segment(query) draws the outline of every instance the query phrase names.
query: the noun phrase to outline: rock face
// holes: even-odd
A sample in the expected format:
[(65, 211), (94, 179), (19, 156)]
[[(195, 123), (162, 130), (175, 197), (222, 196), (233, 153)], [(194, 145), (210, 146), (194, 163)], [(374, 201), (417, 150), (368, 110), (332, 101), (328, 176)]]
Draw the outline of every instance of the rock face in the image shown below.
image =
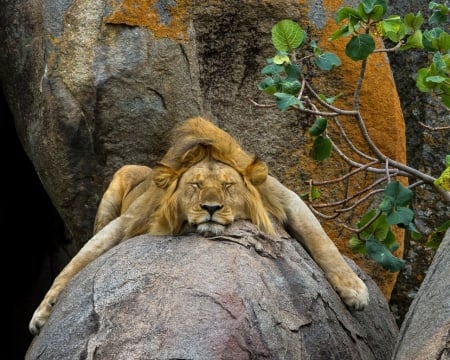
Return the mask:
[(450, 230), (448, 230), (436, 254), (424, 280), (406, 315), (405, 319), (401, 327), (400, 333), (393, 359), (398, 360), (436, 360), (434, 359), (446, 360), (450, 359), (450, 246)]
[[(276, 177), (299, 194), (308, 190), (305, 181), (313, 177), (320, 180), (339, 177), (348, 170), (348, 164), (336, 157), (316, 165), (308, 156), (313, 139), (306, 132), (314, 119), (295, 112), (280, 113), (277, 109), (255, 108), (248, 99), (264, 102), (269, 99), (259, 93), (257, 85), (264, 77), (260, 72), (269, 57), (274, 56), (270, 31), (276, 21), (287, 18), (298, 21), (319, 44), (328, 50), (337, 51), (343, 62), (341, 70), (317, 77), (317, 89), (329, 95), (352, 94), (359, 64), (348, 61), (342, 53), (345, 43), (328, 43), (328, 37), (336, 28), (334, 13), (344, 2), (335, 0), (326, 2), (289, 0), (256, 1), (128, 0), (116, 1), (104, 0), (84, 1), (62, 0), (24, 1), (3, 1), (0, 17), (0, 75), (5, 96), (15, 120), (17, 131), (24, 147), (78, 249), (90, 238), (97, 204), (114, 171), (124, 164), (155, 165), (167, 148), (167, 134), (174, 124), (194, 115), (207, 116), (239, 139), (244, 147), (266, 161)], [(361, 96), (361, 106), (371, 134), (382, 150), (399, 161), (405, 161), (404, 124), (395, 86), (385, 54), (377, 53), (370, 62)], [(341, 249), (374, 277), (388, 298), (397, 275), (390, 274), (350, 253), (347, 243), (352, 234), (339, 225), (343, 219), (354, 225), (364, 208), (336, 221), (324, 222), (324, 226)], [(371, 176), (353, 176), (348, 185), (321, 191), (330, 201), (340, 199), (348, 190), (357, 191), (374, 180)], [(343, 122), (349, 133), (357, 136), (351, 118)], [(340, 105), (349, 109), (352, 96), (348, 95)], [(397, 255), (403, 255), (401, 245)]]
[(221, 359), (389, 359), (393, 349), (398, 329), (381, 292), (369, 277), (357, 270), (369, 288), (371, 301), (367, 309), (360, 312), (349, 311), (325, 279), (322, 272), (298, 243), (287, 236), (271, 240), (247, 222), (238, 222), (221, 237), (206, 238), (195, 235), (180, 237), (160, 237), (140, 236), (115, 247), (93, 262), (75, 277), (63, 293), (42, 332), (33, 340), (25, 359)]
[[(420, 68), (429, 66), (429, 53), (420, 51), (389, 52), (390, 62), (397, 87), (405, 119), (407, 143), (407, 163), (412, 167), (436, 177), (445, 169), (445, 158), (449, 151), (448, 141), (449, 137), (449, 131), (432, 131), (422, 126), (419, 122), (433, 128), (447, 126), (450, 122), (450, 112), (442, 106), (441, 102), (429, 94), (419, 92), (415, 84), (415, 74)], [(408, 264), (400, 272), (396, 287), (391, 296), (392, 303), (398, 305), (402, 319), (412, 301), (411, 297), (405, 295), (417, 291), (425, 276), (434, 255), (434, 251), (424, 246), (423, 241), (415, 241), (406, 237), (405, 242), (405, 253), (404, 258)], [(445, 203), (439, 195), (428, 187), (416, 187), (412, 205), (415, 213), (415, 225), (427, 237), (435, 229), (450, 218), (450, 203)], [(391, 0), (388, 8), (391, 14), (397, 14), (403, 16), (407, 14), (421, 12), (425, 19), (432, 14), (428, 8), (428, 3), (420, 0)], [(425, 25), (429, 22), (425, 20)]]

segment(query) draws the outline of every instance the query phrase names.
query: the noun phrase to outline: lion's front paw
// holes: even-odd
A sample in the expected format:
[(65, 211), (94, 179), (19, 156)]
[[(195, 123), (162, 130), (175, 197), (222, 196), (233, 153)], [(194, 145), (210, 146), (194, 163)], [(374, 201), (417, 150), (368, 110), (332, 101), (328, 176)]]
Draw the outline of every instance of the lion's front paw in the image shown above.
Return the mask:
[(52, 304), (44, 300), (35, 311), (29, 324), (29, 330), (32, 335), (38, 335), (41, 329), (44, 325), (49, 317), (52, 309)]
[(347, 275), (345, 279), (334, 277), (333, 285), (343, 301), (349, 308), (357, 310), (362, 310), (368, 305), (369, 301), (369, 296), (368, 289), (364, 282), (358, 277), (354, 273), (351, 277)]

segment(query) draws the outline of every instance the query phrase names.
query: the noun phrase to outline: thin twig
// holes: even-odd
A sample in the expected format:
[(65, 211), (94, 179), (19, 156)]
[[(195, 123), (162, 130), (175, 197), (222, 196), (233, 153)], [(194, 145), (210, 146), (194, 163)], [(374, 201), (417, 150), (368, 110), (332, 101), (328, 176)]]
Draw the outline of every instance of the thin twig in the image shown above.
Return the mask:
[(302, 79), (301, 88), (297, 97), (299, 101), (300, 100), (301, 101), (305, 88), (306, 79)]
[(345, 228), (357, 234), (359, 234), (361, 233), (372, 225), (378, 218), (378, 217), (383, 213), (379, 210), (378, 209), (374, 217), (363, 226), (362, 227), (357, 229), (350, 227), (345, 224), (343, 224), (344, 228)]
[(418, 181), (408, 186), (409, 189), (413, 189), (413, 188), (424, 184), (425, 183), (421, 180)]
[(263, 108), (271, 108), (276, 107), (276, 104), (260, 104), (253, 100), (254, 99), (248, 98), (249, 101), (255, 106)]
[(323, 181), (313, 181), (312, 185), (318, 186), (330, 184), (342, 181), (347, 178), (361, 171), (365, 170), (369, 167), (379, 162), (380, 161), (376, 160), (364, 165), (343, 175), (343, 176), (329, 180)]
[(349, 211), (353, 209), (357, 206), (363, 202), (376, 194), (384, 191), (384, 189), (378, 189), (369, 193), (354, 203), (350, 207), (342, 209), (336, 209), (335, 212), (339, 213), (343, 213)]
[(388, 161), (385, 161), (385, 169), (388, 183), (389, 182), (392, 180), (390, 178), (389, 165)]
[(336, 213), (332, 215), (328, 215), (324, 214), (317, 210), (310, 204), (309, 203), (309, 207), (312, 212), (317, 215), (325, 219), (329, 220), (337, 218), (340, 214), (338, 213)]
[(346, 133), (345, 129), (344, 128), (337, 117), (332, 117), (335, 122), (341, 135), (352, 150), (362, 157), (367, 159), (370, 160), (376, 160), (376, 159), (366, 154), (357, 148), (350, 139)]
[(374, 53), (387, 52), (394, 52), (398, 51), (400, 47), (404, 44), (404, 41), (402, 40), (400, 40), (394, 47), (390, 48), (384, 48), (376, 49), (372, 52)]
[(314, 204), (315, 209), (316, 208), (333, 207), (344, 204), (370, 190), (377, 186), (381, 183), (385, 181), (386, 181), (387, 177), (383, 177), (374, 182), (370, 185), (361, 190), (353, 195), (342, 200), (330, 203)]
[(358, 113), (357, 112), (353, 110), (346, 110), (340, 109), (334, 106), (333, 106), (325, 101), (319, 96), (308, 82), (305, 83), (307, 89), (320, 104), (326, 108), (340, 115), (349, 115), (354, 116)]
[(432, 131), (437, 131), (450, 130), (450, 124), (449, 126), (433, 127), (430, 126), (425, 124), (424, 123), (419, 121), (418, 123), (425, 128)]
[(367, 59), (363, 59), (361, 65), (360, 72), (357, 81), (356, 86), (354, 92), (354, 102), (353, 106), (356, 112), (359, 114), (359, 110), (360, 106), (359, 97), (362, 86), (363, 81), (364, 79), (367, 62)]
[[(362, 167), (365, 165), (351, 159), (342, 152), (338, 146), (334, 143), (332, 139), (328, 137), (331, 142), (333, 148), (340, 157), (350, 165), (353, 167)], [(400, 171), (394, 167), (394, 169), (390, 169), (391, 173), (392, 172), (391, 176), (410, 176), (410, 174), (406, 172), (402, 171)], [(385, 173), (385, 169), (369, 167), (366, 167), (367, 171), (374, 173), (381, 174)]]

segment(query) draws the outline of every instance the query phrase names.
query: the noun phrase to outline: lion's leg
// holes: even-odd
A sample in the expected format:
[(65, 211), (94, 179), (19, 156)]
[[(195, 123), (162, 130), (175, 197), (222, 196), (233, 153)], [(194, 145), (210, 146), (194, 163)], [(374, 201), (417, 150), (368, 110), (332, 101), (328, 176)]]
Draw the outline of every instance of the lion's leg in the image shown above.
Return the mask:
[(41, 303), (35, 311), (29, 324), (29, 330), (34, 335), (38, 334), (43, 325), (45, 324), (51, 312), (53, 306), (58, 299), (60, 294), (72, 278), (87, 265), (102, 254), (119, 243), (123, 237), (123, 218), (119, 217), (111, 222), (87, 242), (81, 249), (64, 268), (56, 278)]
[(356, 309), (362, 309), (368, 304), (369, 298), (367, 287), (345, 261), (336, 246), (323, 229), (320, 223), (305, 203), (293, 192), (280, 183), (275, 179), (269, 176), (264, 186), (266, 186), (265, 192), (277, 197), (277, 201), (281, 202), (287, 217), (288, 232), (305, 246), (318, 265), (322, 268), (327, 278), (343, 300), (350, 307)]
[(116, 171), (109, 185), (104, 194), (98, 207), (94, 225), (94, 235), (111, 221), (124, 213), (135, 198), (141, 194), (140, 187), (148, 178), (152, 170), (149, 167), (137, 165), (125, 165)]

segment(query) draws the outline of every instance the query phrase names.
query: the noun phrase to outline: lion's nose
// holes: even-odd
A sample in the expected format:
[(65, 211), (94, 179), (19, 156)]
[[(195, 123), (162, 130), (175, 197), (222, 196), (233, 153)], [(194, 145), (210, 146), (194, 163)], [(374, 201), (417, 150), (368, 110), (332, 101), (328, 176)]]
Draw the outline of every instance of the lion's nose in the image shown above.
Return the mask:
[(223, 207), (222, 205), (208, 205), (204, 204), (200, 206), (202, 207), (201, 208), (205, 210), (212, 216), (215, 212)]

